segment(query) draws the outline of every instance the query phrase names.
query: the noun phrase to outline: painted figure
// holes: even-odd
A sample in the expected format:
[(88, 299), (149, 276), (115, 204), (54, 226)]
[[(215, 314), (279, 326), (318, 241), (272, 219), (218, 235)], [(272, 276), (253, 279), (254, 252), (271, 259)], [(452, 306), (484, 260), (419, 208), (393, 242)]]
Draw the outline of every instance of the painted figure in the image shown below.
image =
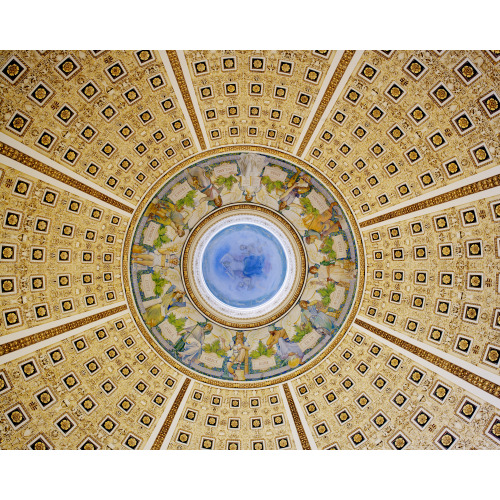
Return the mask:
[(177, 255), (166, 249), (159, 249), (153, 253), (149, 253), (142, 245), (133, 245), (132, 250), (132, 263), (149, 267), (154, 267), (158, 266), (164, 268), (173, 268), (179, 265), (179, 259)]
[(302, 310), (301, 317), (301, 322), (304, 326), (308, 321), (313, 328), (321, 334), (331, 335), (335, 327), (335, 325), (333, 321), (334, 317), (326, 307), (319, 301), (312, 302), (303, 300), (301, 300), (299, 304)]
[(233, 278), (238, 279), (238, 287), (242, 289), (251, 289), (253, 286), (252, 281), (252, 277), (262, 275), (264, 270), (265, 258), (262, 254), (262, 248), (258, 247), (256, 248), (254, 244), (246, 245), (241, 244), (240, 247), (240, 253), (236, 255), (228, 253), (221, 258), (221, 263), (226, 273)]
[(308, 192), (311, 188), (310, 181), (311, 183), (311, 177), (298, 170), (287, 183), (287, 189), (282, 197), (279, 201), (279, 211), (283, 210), (292, 204), (295, 200), (299, 196)]
[(335, 259), (328, 261), (323, 261), (319, 264), (310, 265), (309, 271), (314, 277), (325, 282), (338, 281), (347, 281), (356, 279), (357, 271), (355, 263), (349, 260), (336, 260)]
[(261, 155), (253, 153), (242, 153), (237, 161), (241, 172), (240, 181), (240, 189), (244, 192), (246, 201), (250, 202), (252, 199), (261, 188), (261, 175), (263, 168), (268, 164), (268, 159)]
[(160, 302), (151, 306), (146, 308), (143, 318), (147, 325), (152, 328), (161, 323), (165, 318), (170, 310), (176, 307), (185, 307), (186, 303), (182, 301), (183, 300), (185, 293), (179, 290), (175, 290), (175, 286), (173, 284), (163, 296)]
[(220, 195), (222, 188), (218, 189), (213, 185), (210, 179), (206, 174), (203, 168), (196, 166), (188, 169), (186, 174), (189, 185), (204, 195), (198, 202), (207, 201), (213, 201), (216, 207), (222, 206), (222, 199)]
[(174, 346), (174, 350), (178, 352), (182, 362), (189, 365), (198, 360), (202, 353), (205, 336), (209, 335), (213, 329), (213, 324), (206, 322), (198, 322), (197, 324), (185, 330)]
[(346, 281), (356, 279), (357, 271), (355, 263), (349, 260), (337, 260), (333, 265), (328, 267), (329, 273), (333, 280), (338, 281)]
[(272, 325), (268, 327), (269, 337), (266, 343), (267, 348), (270, 349), (276, 346), (276, 353), (280, 359), (289, 361), (289, 366), (294, 367), (302, 363), (304, 354), (297, 343), (291, 341), (285, 329)]
[(329, 273), (329, 266), (327, 266), (320, 264), (313, 264), (313, 265), (309, 267), (309, 272), (313, 277), (318, 278), (319, 282), (326, 282), (334, 281), (330, 278)]
[[(229, 360), (227, 364), (228, 372), (233, 376), (234, 380), (244, 380), (244, 374), (249, 374), (249, 351), (250, 347), (247, 341), (243, 331), (237, 331), (229, 345), (229, 350), (225, 344), (225, 339), (221, 337), (223, 349), (228, 351)], [(244, 373), (242, 372), (244, 367)]]
[(156, 199), (148, 206), (144, 214), (150, 220), (154, 220), (165, 226), (170, 225), (175, 231), (179, 237), (184, 237), (187, 225), (181, 212), (176, 209), (175, 205), (168, 201), (164, 201)]
[(342, 229), (341, 223), (336, 218), (337, 214), (334, 208), (339, 205), (335, 202), (330, 204), (329, 209), (323, 213), (318, 215), (310, 214), (304, 216), (303, 221), (307, 229), (305, 233), (305, 240), (307, 244), (313, 243), (316, 238), (322, 240), (332, 233), (336, 233)]

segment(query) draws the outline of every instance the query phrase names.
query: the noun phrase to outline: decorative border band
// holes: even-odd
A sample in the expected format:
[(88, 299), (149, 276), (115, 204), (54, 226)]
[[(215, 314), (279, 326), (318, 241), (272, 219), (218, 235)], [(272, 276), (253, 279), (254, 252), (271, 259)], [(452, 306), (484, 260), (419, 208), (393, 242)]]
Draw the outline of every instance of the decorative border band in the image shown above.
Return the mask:
[(54, 337), (77, 328), (87, 325), (113, 315), (124, 311), (128, 309), (128, 305), (124, 304), (119, 306), (79, 319), (32, 335), (0, 345), (0, 356), (4, 355)]
[(134, 212), (132, 208), (109, 196), (59, 171), (4, 143), (0, 141), (0, 154), (12, 159), (30, 168), (55, 179), (96, 198), (104, 202), (128, 213)]
[(186, 378), (183, 384), (176, 397), (172, 406), (169, 411), (165, 421), (162, 426), (150, 450), (160, 450), (174, 419), (190, 383), (192, 379)]
[(424, 209), (441, 204), (489, 189), (500, 186), (500, 173), (490, 177), (433, 197), (423, 201), (415, 203), (406, 207), (392, 211), (386, 214), (380, 215), (366, 221), (360, 222), (360, 227), (365, 227)]
[(355, 50), (346, 50), (344, 52), (319, 104), (314, 116), (304, 137), (297, 151), (297, 156), (302, 156), (302, 155), (314, 132), (315, 131), (321, 117), (325, 111), (336, 89), (355, 53)]
[[(205, 217), (200, 222), (190, 233), (184, 246), (182, 260), (182, 277), (187, 292), (191, 300), (200, 312), (213, 321), (223, 326), (236, 329), (253, 329), (267, 325), (276, 321), (289, 311), (295, 304), (303, 291), (306, 279), (307, 269), (307, 259), (305, 250), (302, 241), (290, 223), (281, 215), (266, 207), (260, 205), (245, 203), (238, 203), (221, 208), (212, 212)], [(238, 210), (243, 210), (266, 214), (275, 218), (287, 229), (290, 237), (294, 240), (298, 254), (300, 255), (300, 267), (295, 271), (299, 274), (299, 280), (293, 285), (293, 292), (291, 296), (285, 297), (286, 302), (280, 305), (279, 310), (270, 316), (268, 313), (250, 322), (246, 320), (240, 321), (230, 321), (222, 317), (215, 315), (212, 311), (208, 310), (198, 298), (196, 291), (197, 287), (191, 282), (189, 268), (189, 253), (193, 242), (197, 235), (207, 223), (223, 214), (232, 212)]]
[(303, 449), (306, 450), (312, 450), (311, 446), (307, 438), (302, 422), (299, 415), (288, 384), (284, 382), (283, 388), (292, 417)]
[(356, 317), (355, 323), (359, 326), (410, 352), (457, 377), (497, 398), (500, 398), (500, 386), (455, 364), (414, 345), (395, 336)]
[(166, 52), (179, 87), (191, 121), (195, 130), (201, 149), (206, 151), (207, 147), (202, 132), (188, 88), (176, 50), (167, 50)]

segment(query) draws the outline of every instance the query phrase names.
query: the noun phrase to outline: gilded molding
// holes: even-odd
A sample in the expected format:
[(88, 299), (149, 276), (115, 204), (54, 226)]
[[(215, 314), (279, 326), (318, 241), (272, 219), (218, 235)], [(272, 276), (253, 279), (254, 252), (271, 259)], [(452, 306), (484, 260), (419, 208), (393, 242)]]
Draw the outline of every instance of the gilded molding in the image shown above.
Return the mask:
[(0, 345), (0, 356), (4, 355), (54, 337), (77, 328), (87, 325), (113, 315), (127, 310), (128, 306), (126, 305), (121, 305), (105, 311), (77, 320), (31, 335), (25, 337), (17, 340)]
[[(207, 216), (191, 231), (183, 249), (182, 268), (182, 276), (185, 287), (191, 300), (200, 312), (213, 321), (219, 324), (230, 328), (243, 329), (251, 329), (260, 327), (276, 321), (288, 312), (295, 304), (303, 291), (307, 273), (307, 259), (304, 247), (301, 239), (286, 218), (266, 207), (259, 205), (254, 205), (246, 203), (240, 203), (221, 208), (211, 213)], [(188, 256), (192, 243), (196, 236), (208, 222), (224, 213), (230, 213), (239, 209), (256, 212), (260, 212), (276, 218), (288, 230), (291, 237), (295, 241), (296, 247), (300, 255), (300, 275), (298, 283), (294, 285), (294, 291), (291, 296), (285, 297), (286, 301), (281, 306), (272, 316), (266, 316), (251, 323), (246, 323), (242, 324), (234, 321), (229, 321), (216, 315), (205, 307), (203, 305), (197, 297), (190, 278), (190, 274), (188, 266), (189, 260)]]
[(169, 411), (165, 421), (162, 426), (151, 448), (153, 450), (160, 450), (163, 443), (170, 428), (186, 392), (192, 379), (186, 378), (177, 395), (172, 406)]
[(201, 149), (206, 151), (207, 147), (202, 132), (188, 88), (176, 50), (167, 50), (166, 52), (179, 87), (191, 121), (195, 130)]
[(0, 141), (0, 154), (12, 159), (30, 168), (55, 179), (96, 198), (104, 202), (128, 213), (134, 212), (132, 208), (97, 190), (92, 188), (81, 182), (57, 170)]
[(355, 50), (346, 50), (343, 54), (319, 104), (314, 116), (302, 141), (297, 152), (297, 156), (302, 156), (302, 155), (314, 132), (315, 131), (321, 117), (325, 111), (336, 89), (355, 53)]
[(303, 426), (294, 401), (288, 384), (284, 382), (283, 388), (292, 417), (303, 449), (306, 450), (311, 450), (311, 446), (308, 440)]
[[(151, 186), (148, 193), (155, 193), (166, 180), (186, 167), (206, 158), (226, 153), (247, 152), (258, 152), (282, 158), (311, 173), (321, 181), (333, 194), (352, 222), (352, 228), (359, 251), (358, 256), (359, 270), (358, 274), (359, 278), (355, 300), (349, 313), (336, 337), (330, 343), (327, 347), (310, 362), (288, 374), (261, 382), (245, 382), (244, 384), (224, 381), (200, 375), (179, 363), (162, 349), (147, 330), (137, 312), (131, 291), (129, 272), (129, 258), (122, 258), (123, 291), (130, 308), (130, 312), (137, 326), (143, 337), (160, 357), (180, 372), (202, 383), (209, 385), (228, 388), (251, 389), (275, 385), (297, 377), (311, 369), (328, 356), (339, 343), (354, 320), (360, 305), (364, 288), (365, 278), (365, 256), (364, 245), (360, 230), (355, 217), (350, 207), (332, 181), (316, 168), (303, 160), (285, 152), (264, 146), (251, 145), (223, 146), (222, 147), (204, 151), (192, 157), (183, 160), (168, 171)], [(128, 226), (127, 232), (124, 239), (122, 255), (129, 251), (137, 222), (150, 200), (149, 196), (144, 196), (136, 208)]]
[(469, 195), (500, 186), (500, 173), (490, 177), (453, 190), (413, 204), (386, 214), (380, 215), (366, 221), (360, 222), (360, 227), (365, 227), (382, 222), (397, 217), (401, 216), (458, 199)]
[(355, 323), (359, 326), (410, 352), (457, 377), (474, 386), (500, 399), (500, 386), (455, 364), (414, 345), (395, 336), (356, 317)]

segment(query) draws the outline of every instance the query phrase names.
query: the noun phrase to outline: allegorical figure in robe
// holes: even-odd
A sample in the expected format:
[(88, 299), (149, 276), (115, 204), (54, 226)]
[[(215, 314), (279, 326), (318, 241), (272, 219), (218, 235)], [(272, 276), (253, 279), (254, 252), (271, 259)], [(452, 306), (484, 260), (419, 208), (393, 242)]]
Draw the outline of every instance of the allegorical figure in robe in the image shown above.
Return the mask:
[(238, 376), (238, 372), (242, 372), (240, 374), (249, 374), (249, 351), (250, 347), (243, 331), (237, 331), (235, 337), (234, 335), (228, 347), (226, 346), (224, 337), (222, 340), (223, 349), (226, 350), (229, 358), (227, 365), (228, 372), (232, 375), (235, 380), (239, 380)]
[(175, 205), (168, 201), (166, 201), (155, 199), (147, 208), (144, 215), (148, 216), (148, 220), (154, 220), (165, 226), (171, 226), (175, 231), (179, 237), (183, 237), (185, 234), (185, 230), (187, 226), (182, 213), (176, 209)]
[(317, 239), (323, 240), (331, 234), (340, 231), (342, 228), (341, 224), (336, 218), (337, 214), (335, 208), (339, 206), (336, 202), (332, 202), (330, 205), (328, 210), (318, 215), (310, 214), (303, 216), (303, 222), (306, 228), (305, 236), (305, 240), (307, 244), (313, 243)]
[(206, 174), (204, 168), (196, 166), (188, 169), (186, 174), (189, 185), (204, 195), (205, 196), (198, 201), (201, 202), (206, 200), (209, 201), (213, 201), (216, 207), (222, 206), (222, 199), (220, 195), (221, 189), (216, 188)]
[(279, 201), (279, 210), (283, 210), (292, 204), (299, 195), (307, 193), (311, 188), (310, 184), (311, 180), (310, 176), (299, 171), (288, 180), (286, 185), (287, 189)]
[(132, 258), (131, 262), (140, 265), (148, 267), (152, 267), (173, 268), (179, 265), (179, 260), (178, 255), (170, 252), (169, 250), (161, 248), (150, 254), (144, 246), (134, 244), (132, 248)]
[[(288, 334), (285, 329), (271, 325), (268, 327), (269, 337), (266, 343), (267, 348), (270, 349), (276, 346), (276, 353), (281, 360), (285, 360), (289, 359), (289, 363), (293, 367), (302, 362), (304, 354), (297, 343), (290, 340)], [(293, 357), (295, 356), (297, 359), (294, 363)]]
[(213, 326), (210, 322), (198, 322), (197, 324), (184, 330), (180, 337), (177, 341), (174, 346), (175, 351), (177, 351), (182, 362), (189, 365), (198, 360), (202, 353), (205, 336), (209, 335), (212, 332)]
[(261, 188), (261, 176), (262, 171), (268, 162), (267, 158), (261, 155), (254, 153), (242, 153), (237, 161), (241, 173), (240, 180), (240, 189), (244, 192), (246, 201), (250, 201)]
[(185, 307), (186, 303), (181, 300), (184, 298), (184, 292), (175, 289), (173, 284), (162, 297), (160, 302), (151, 306), (146, 308), (143, 318), (146, 324), (152, 328), (161, 323), (165, 318), (170, 310), (176, 307)]
[(301, 322), (304, 326), (308, 321), (316, 331), (321, 334), (330, 335), (335, 327), (333, 315), (329, 314), (329, 309), (322, 304), (321, 301), (310, 302), (308, 301), (302, 300), (298, 303), (302, 310), (301, 317)]

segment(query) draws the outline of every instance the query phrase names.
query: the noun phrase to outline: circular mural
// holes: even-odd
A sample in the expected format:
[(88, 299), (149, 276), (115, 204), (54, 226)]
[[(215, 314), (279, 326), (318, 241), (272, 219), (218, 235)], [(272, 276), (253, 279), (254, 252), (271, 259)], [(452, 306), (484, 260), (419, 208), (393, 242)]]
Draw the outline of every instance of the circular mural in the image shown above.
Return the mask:
[(200, 161), (183, 162), (169, 179), (154, 186), (150, 196), (144, 199), (132, 219), (125, 243), (130, 255), (125, 287), (135, 320), (153, 347), (178, 369), (206, 382), (238, 387), (267, 385), (298, 375), (322, 359), (340, 341), (352, 319), (362, 291), (360, 279), (364, 277), (364, 262), (358, 230), (349, 207), (328, 179), (299, 160), (292, 162), (270, 154), (237, 151), (215, 155)]

